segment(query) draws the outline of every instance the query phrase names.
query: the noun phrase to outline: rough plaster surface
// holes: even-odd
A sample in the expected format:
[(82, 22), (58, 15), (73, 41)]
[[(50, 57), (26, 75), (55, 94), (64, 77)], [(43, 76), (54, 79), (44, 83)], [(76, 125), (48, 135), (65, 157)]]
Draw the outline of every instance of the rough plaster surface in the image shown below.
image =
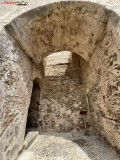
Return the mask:
[[(120, 2), (117, 0), (105, 0), (107, 1), (99, 0), (92, 0), (88, 2), (78, 2), (74, 1), (51, 4), (56, 1), (44, 1), (30, 0), (28, 6), (21, 6), (21, 7), (13, 5), (0, 5), (0, 82), (0, 160), (14, 160), (17, 156), (18, 152), (22, 149), (23, 145), (25, 130), (27, 115), (32, 90), (33, 80), (38, 76), (40, 84), (43, 84), (44, 72), (42, 60), (46, 56), (57, 51), (67, 50), (75, 52), (81, 56), (81, 68), (84, 84), (86, 88), (86, 93), (88, 100), (92, 124), (100, 135), (111, 145), (118, 154), (120, 154), (120, 142), (117, 140), (120, 139), (120, 112), (119, 108), (120, 102), (120, 80), (119, 82), (120, 74), (119, 72), (120, 68), (120, 49), (119, 45), (120, 41), (120, 26), (119, 21), (120, 8), (119, 10)], [(51, 5), (45, 6), (44, 5), (50, 3)], [(32, 11), (26, 12), (26, 11), (33, 9)], [(13, 19), (19, 15), (19, 18)]]

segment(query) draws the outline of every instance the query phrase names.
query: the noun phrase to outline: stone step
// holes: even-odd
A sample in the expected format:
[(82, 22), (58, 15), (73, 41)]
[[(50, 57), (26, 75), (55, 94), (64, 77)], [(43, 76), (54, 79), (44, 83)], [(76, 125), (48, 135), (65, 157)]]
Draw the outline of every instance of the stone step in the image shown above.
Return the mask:
[(24, 149), (27, 149), (29, 147), (39, 134), (39, 131), (29, 131), (26, 136), (24, 143)]
[(31, 160), (32, 155), (33, 157), (33, 152), (23, 152), (17, 160)]

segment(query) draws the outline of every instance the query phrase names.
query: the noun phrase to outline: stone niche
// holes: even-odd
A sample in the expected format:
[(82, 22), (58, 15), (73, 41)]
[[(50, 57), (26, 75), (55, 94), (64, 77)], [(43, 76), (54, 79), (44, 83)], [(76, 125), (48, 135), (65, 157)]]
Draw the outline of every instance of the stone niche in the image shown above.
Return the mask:
[(33, 86), (31, 98), (30, 105), (28, 111), (27, 123), (26, 127), (29, 128), (36, 128), (39, 126), (37, 124), (39, 111), (40, 97), (40, 88), (38, 83), (34, 80), (33, 82)]

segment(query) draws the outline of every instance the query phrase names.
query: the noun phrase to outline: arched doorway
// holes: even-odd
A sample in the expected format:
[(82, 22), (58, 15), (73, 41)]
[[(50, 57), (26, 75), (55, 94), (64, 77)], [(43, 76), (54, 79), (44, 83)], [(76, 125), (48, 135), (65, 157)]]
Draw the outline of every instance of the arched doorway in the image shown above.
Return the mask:
[(31, 98), (30, 105), (29, 107), (27, 121), (26, 128), (36, 128), (37, 126), (38, 115), (40, 100), (40, 88), (38, 83), (35, 79), (33, 82), (33, 86)]
[(40, 115), (39, 119), (41, 130), (41, 131), (45, 130), (48, 131), (53, 130), (51, 131), (68, 132), (75, 129), (79, 130), (84, 127), (83, 125), (83, 121), (79, 113), (81, 111), (88, 110), (88, 106), (86, 100), (86, 95), (85, 91), (84, 80), (82, 80), (82, 70), (84, 70), (84, 68), (83, 67), (81, 71), (81, 57), (75, 53), (72, 53), (68, 51), (62, 51), (64, 52), (60, 52), (54, 53), (48, 56), (44, 59), (45, 63), (45, 84), (41, 99), (40, 108)]
[[(92, 123), (96, 130), (101, 134), (114, 146), (119, 147), (118, 139), (119, 135), (114, 129), (114, 125), (118, 123), (119, 112), (116, 111), (117, 105), (113, 110), (112, 99), (118, 99), (110, 96), (116, 96), (116, 88), (120, 86), (118, 86), (119, 81), (115, 85), (114, 81), (119, 80), (119, 63), (116, 59), (120, 52), (119, 47), (119, 16), (104, 7), (94, 3), (88, 2), (75, 2), (70, 1), (68, 2), (64, 2), (54, 3), (34, 9), (21, 15), (15, 19), (9, 24), (5, 27), (8, 33), (12, 35), (18, 43), (20, 47), (31, 59), (34, 64), (38, 66), (42, 59), (48, 55), (56, 51), (66, 50), (70, 50), (72, 52), (77, 53), (89, 63), (88, 71), (85, 66), (84, 76), (86, 81), (86, 91), (88, 95), (88, 101), (91, 108)], [(113, 129), (113, 133), (110, 134), (111, 129)], [(118, 65), (118, 67), (112, 66), (113, 65)], [(20, 135), (18, 139), (22, 139)], [(84, 66), (87, 64), (83, 62)], [(116, 106), (118, 103), (116, 100)]]

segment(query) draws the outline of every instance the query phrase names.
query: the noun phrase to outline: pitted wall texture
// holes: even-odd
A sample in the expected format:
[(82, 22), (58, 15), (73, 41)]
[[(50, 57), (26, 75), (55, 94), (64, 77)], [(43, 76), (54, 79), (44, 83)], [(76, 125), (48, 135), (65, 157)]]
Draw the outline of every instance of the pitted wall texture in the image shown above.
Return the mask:
[(1, 55), (0, 56), (0, 75), (1, 73), (0, 80), (0, 159), (3, 160), (15, 159), (17, 157), (18, 151), (22, 149), (23, 144), (26, 125), (27, 114), (31, 96), (33, 82), (32, 82), (34, 78), (38, 77), (41, 78), (42, 73), (38, 70), (36, 68), (27, 57), (19, 48), (17, 44), (11, 39), (3, 33), (2, 38), (0, 42)]
[[(42, 94), (40, 105), (39, 116), (38, 123), (42, 130), (66, 131), (70, 131), (75, 129), (78, 130), (84, 128), (84, 125), (82, 116), (80, 115), (80, 111), (87, 111), (88, 109), (88, 105), (86, 101), (86, 99), (85, 88), (81, 82), (81, 76), (80, 67), (76, 67), (73, 69), (71, 65), (72, 64), (58, 64), (56, 65), (50, 65), (46, 66), (46, 72), (45, 89), (43, 93)], [(58, 58), (59, 60), (59, 55)]]
[(107, 28), (106, 35), (103, 40), (99, 45), (98, 49), (96, 50), (89, 63), (89, 67), (88, 64), (83, 59), (81, 62), (81, 69), (83, 66), (82, 72), (83, 70), (85, 74), (83, 74), (84, 78), (84, 82), (86, 83), (86, 89), (88, 97), (89, 107), (93, 123), (93, 127), (97, 130), (100, 136), (104, 137), (104, 141), (105, 139), (108, 143), (111, 143), (113, 148), (115, 149), (117, 153), (120, 153), (120, 145), (118, 140), (120, 136), (120, 115), (119, 104), (120, 100), (119, 93), (120, 92), (119, 85), (119, 79), (120, 75), (119, 66), (120, 51), (119, 44), (119, 35), (116, 31), (117, 26), (115, 22), (116, 21), (112, 19), (112, 21), (108, 23)]

